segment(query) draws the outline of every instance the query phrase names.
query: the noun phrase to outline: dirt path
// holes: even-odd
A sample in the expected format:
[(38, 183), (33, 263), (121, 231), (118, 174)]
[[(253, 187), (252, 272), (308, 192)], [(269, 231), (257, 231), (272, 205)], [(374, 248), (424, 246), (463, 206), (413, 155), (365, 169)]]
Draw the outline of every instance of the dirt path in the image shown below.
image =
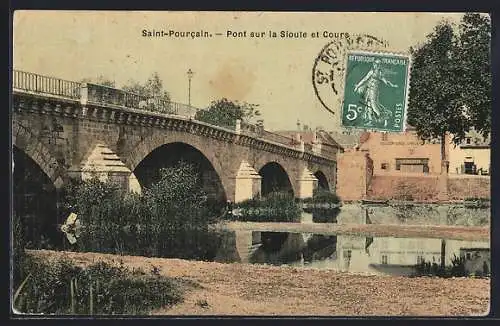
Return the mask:
[(420, 277), (416, 278), (366, 275), (334, 272), (330, 270), (318, 270), (302, 267), (298, 268), (240, 264), (224, 264), (212, 262), (199, 262), (174, 259), (151, 258), (88, 253), (57, 252), (41, 250), (29, 252), (49, 258), (66, 256), (83, 265), (100, 260), (118, 263), (121, 259), (128, 267), (139, 267), (147, 271), (154, 266), (159, 268), (163, 275), (187, 279), (197, 282), (203, 288), (188, 288), (184, 302), (171, 308), (154, 311), (156, 315), (291, 315), (327, 316), (378, 315), (461, 316), (482, 315), (488, 313), (490, 293), (490, 279)]
[(389, 237), (397, 235), (399, 237), (408, 237), (441, 238), (457, 240), (484, 241), (489, 241), (490, 227), (453, 226), (439, 225), (406, 225), (384, 224), (347, 224), (325, 223), (292, 223), (268, 222), (264, 223), (250, 222), (229, 222), (219, 224), (218, 227), (229, 230), (238, 231), (242, 230), (263, 231), (288, 232), (297, 233), (310, 233), (328, 235), (340, 234), (382, 237)]

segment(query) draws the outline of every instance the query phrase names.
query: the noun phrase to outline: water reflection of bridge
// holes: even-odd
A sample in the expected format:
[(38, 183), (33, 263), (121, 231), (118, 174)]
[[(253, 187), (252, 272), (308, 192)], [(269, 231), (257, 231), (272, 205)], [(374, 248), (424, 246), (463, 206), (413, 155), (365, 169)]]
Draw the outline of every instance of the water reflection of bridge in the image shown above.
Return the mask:
[(305, 265), (315, 268), (325, 268), (346, 271), (407, 275), (414, 272), (414, 266), (423, 260), (440, 265), (443, 258), (445, 265), (451, 265), (454, 256), (459, 256), (461, 248), (489, 248), (489, 227), (479, 227), (443, 225), (377, 224), (372, 224), (366, 209), (346, 205), (337, 219), (338, 223), (313, 223), (307, 214), (303, 214), (302, 223), (283, 223), (231, 222), (222, 223), (216, 226), (224, 232), (225, 238), (217, 259), (225, 261), (236, 261), (248, 263), (261, 263), (299, 265)]
[[(308, 224), (280, 223), (249, 223), (233, 222), (224, 225), (224, 242), (219, 253), (217, 260), (250, 263), (286, 264), (298, 266), (307, 266), (315, 268), (333, 269), (343, 271), (377, 273), (399, 275), (411, 275), (414, 271), (414, 266), (419, 262), (424, 261), (441, 265), (442, 258), (446, 266), (451, 266), (453, 257), (460, 256), (462, 248), (478, 248), (485, 249), (489, 248), (489, 243), (483, 236), (477, 235), (475, 240), (470, 240), (471, 237), (455, 236), (462, 239), (448, 239), (440, 236), (449, 233), (434, 233), (434, 238), (408, 235), (395, 237), (375, 232), (356, 233), (351, 230), (361, 225), (324, 225), (324, 231), (317, 233), (306, 233), (300, 232), (318, 230), (320, 226)], [(373, 229), (385, 228), (385, 225), (367, 225)], [(460, 227), (434, 227), (430, 229), (456, 229)], [(420, 226), (412, 226), (413, 229), (423, 228)]]
[(240, 232), (281, 232), (301, 234), (306, 233), (321, 235), (354, 235), (358, 236), (411, 238), (418, 237), (475, 241), (488, 241), (489, 237), (489, 228), (485, 227), (480, 227), (436, 225), (394, 225), (372, 224), (348, 224), (326, 223), (295, 223), (273, 222), (260, 223), (254, 222), (228, 222), (218, 226), (224, 230)]

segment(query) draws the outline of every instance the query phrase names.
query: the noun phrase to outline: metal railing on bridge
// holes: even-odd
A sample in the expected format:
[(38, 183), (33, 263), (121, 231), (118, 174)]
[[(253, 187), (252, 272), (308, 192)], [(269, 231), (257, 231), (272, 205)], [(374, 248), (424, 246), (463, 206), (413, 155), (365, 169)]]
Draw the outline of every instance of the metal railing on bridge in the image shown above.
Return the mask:
[(294, 138), (275, 133), (264, 129), (263, 125), (258, 125), (252, 124), (245, 122), (241, 122), (241, 132), (248, 135), (258, 138), (260, 138), (277, 143), (286, 145), (290, 146), (294, 146), (300, 144)]
[(72, 99), (80, 99), (80, 82), (65, 80), (53, 77), (45, 76), (33, 73), (15, 70), (13, 72), (13, 88), (30, 92), (54, 95)]
[(81, 85), (83, 93), (81, 94), (87, 94), (87, 101), (109, 105), (113, 105), (117, 106), (167, 114), (174, 114), (184, 116), (194, 117), (198, 109), (192, 106), (167, 100), (159, 96), (154, 96), (150, 97), (141, 95), (111, 87), (89, 83), (84, 83)]
[[(172, 114), (194, 118), (199, 109), (189, 105), (170, 101), (158, 96), (148, 97), (119, 89), (102, 85), (91, 83), (84, 83), (56, 78), (18, 70), (13, 70), (13, 89), (32, 93), (47, 94), (75, 100), (86, 100), (87, 102), (153, 112), (168, 114)], [(273, 142), (289, 146), (296, 147), (302, 144), (293, 138), (282, 135), (265, 130), (264, 126), (241, 122), (240, 129), (243, 134)], [(312, 146), (309, 144), (305, 144), (305, 151), (312, 151)], [(235, 131), (236, 126), (222, 126)]]
[(76, 100), (81, 100), (83, 95), (89, 101), (102, 104), (162, 113), (194, 117), (198, 109), (192, 106), (176, 102), (168, 101), (160, 97), (149, 97), (136, 94), (115, 88), (91, 83), (84, 83), (56, 78), (18, 70), (13, 70), (13, 89), (29, 92), (43, 94), (48, 94)]

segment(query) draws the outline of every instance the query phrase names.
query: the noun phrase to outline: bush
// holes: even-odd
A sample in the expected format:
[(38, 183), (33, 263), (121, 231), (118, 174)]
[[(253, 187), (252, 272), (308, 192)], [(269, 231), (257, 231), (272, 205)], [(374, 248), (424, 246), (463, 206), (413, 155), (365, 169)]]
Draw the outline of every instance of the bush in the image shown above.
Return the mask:
[(416, 276), (430, 275), (444, 277), (463, 277), (467, 276), (465, 269), (465, 258), (461, 256), (459, 257), (455, 256), (451, 260), (453, 264), (450, 266), (445, 266), (444, 271), (437, 263), (432, 263), (422, 260), (419, 264), (415, 265), (416, 272)]
[(295, 202), (293, 195), (287, 192), (272, 192), (260, 199), (252, 199), (237, 203), (233, 209), (237, 210), (239, 214), (232, 215), (231, 218), (236, 220), (243, 221), (268, 222), (297, 222), (300, 220), (301, 210), (300, 206)]
[(214, 204), (207, 201), (207, 196), (203, 193), (197, 174), (191, 165), (181, 162), (178, 166), (161, 169), (161, 179), (148, 189), (144, 189), (143, 195), (121, 191), (114, 185), (94, 179), (78, 184), (68, 191), (67, 201), (69, 206), (76, 212), (83, 227), (75, 247), (78, 251), (88, 251), (149, 256), (207, 260), (213, 259), (220, 239), (216, 233), (209, 230), (208, 225), (215, 220), (209, 217), (211, 207), (213, 211)]
[(123, 266), (118, 267), (112, 266), (104, 262), (99, 262), (84, 268), (74, 266), (69, 260), (63, 259), (48, 263), (36, 258), (30, 257), (24, 267), (25, 271), (29, 271), (31, 276), (21, 290), (14, 305), (18, 311), (25, 313), (85, 314), (93, 314), (143, 314), (154, 309), (174, 304), (183, 300), (177, 284), (171, 279), (156, 275), (148, 275), (142, 271), (131, 272)]
[(312, 213), (313, 217), (313, 222), (318, 223), (331, 223), (335, 222), (337, 217), (340, 212), (340, 205), (341, 201), (339, 197), (334, 193), (324, 190), (318, 189), (313, 192), (313, 197), (307, 198), (302, 201), (305, 213)]
[(341, 202), (340, 197), (336, 194), (327, 190), (317, 189), (313, 192), (313, 197), (310, 197), (303, 200), (304, 203), (316, 202), (323, 203), (332, 203), (337, 204)]

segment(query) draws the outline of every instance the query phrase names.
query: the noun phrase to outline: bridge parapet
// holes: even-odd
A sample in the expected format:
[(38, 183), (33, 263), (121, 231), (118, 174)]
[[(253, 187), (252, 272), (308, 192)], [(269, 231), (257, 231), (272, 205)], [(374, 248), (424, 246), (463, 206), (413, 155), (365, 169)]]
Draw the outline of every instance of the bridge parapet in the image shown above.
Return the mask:
[(86, 103), (96, 103), (105, 106), (115, 106), (142, 110), (166, 114), (172, 114), (190, 117), (193, 119), (198, 109), (192, 106), (167, 100), (158, 96), (149, 97), (106, 86), (89, 83), (83, 83), (81, 86), (81, 100)]
[(147, 97), (111, 87), (89, 83), (81, 83), (22, 71), (13, 70), (13, 93), (29, 95), (14, 98), (14, 110), (20, 111), (24, 110), (75, 118), (83, 118), (110, 123), (139, 125), (178, 130), (199, 134), (241, 144), (276, 153), (317, 163), (327, 163), (337, 158), (322, 151), (313, 151), (312, 144), (305, 144), (292, 138), (265, 130), (263, 126), (240, 122), (233, 126), (222, 127), (194, 120), (195, 115), (198, 109), (192, 106), (165, 100), (159, 97)]
[(284, 136), (264, 129), (264, 127), (260, 125), (256, 125), (245, 122), (241, 122), (241, 132), (247, 135), (252, 136), (258, 138), (262, 138), (273, 142), (291, 146), (296, 146), (300, 144), (293, 138)]
[(33, 73), (15, 70), (13, 72), (13, 89), (15, 89), (27, 92), (53, 95), (71, 99), (80, 99), (80, 83), (76, 82), (48, 76), (45, 76)]

